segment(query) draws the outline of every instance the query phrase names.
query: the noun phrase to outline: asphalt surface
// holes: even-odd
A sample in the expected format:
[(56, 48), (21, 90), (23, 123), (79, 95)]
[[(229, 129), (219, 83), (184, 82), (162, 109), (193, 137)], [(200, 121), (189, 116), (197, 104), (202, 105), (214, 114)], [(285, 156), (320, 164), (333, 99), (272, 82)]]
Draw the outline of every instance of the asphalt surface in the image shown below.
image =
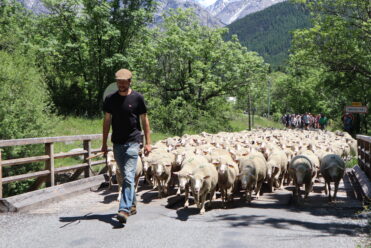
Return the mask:
[(161, 199), (157, 198), (157, 192), (147, 188), (142, 188), (137, 196), (141, 201), (138, 206), (138, 214), (131, 216), (125, 226), (118, 222), (115, 217), (118, 205), (116, 192), (105, 189), (89, 192), (24, 213), (0, 214), (0, 248), (45, 247), (159, 247), (163, 248), (188, 247), (267, 247), (301, 248), (308, 247), (371, 247), (369, 232), (370, 215), (360, 213), (359, 202), (347, 198), (344, 189), (340, 189), (338, 202), (329, 204), (322, 190), (322, 184), (317, 184), (307, 201), (293, 204), (291, 194), (290, 187), (270, 194), (265, 193), (257, 200), (253, 200), (250, 205), (236, 197), (234, 201), (225, 209), (221, 207), (220, 198), (213, 202), (213, 209), (207, 208), (205, 215), (198, 215), (199, 211), (192, 204), (187, 210), (182, 207), (183, 199), (174, 195)]

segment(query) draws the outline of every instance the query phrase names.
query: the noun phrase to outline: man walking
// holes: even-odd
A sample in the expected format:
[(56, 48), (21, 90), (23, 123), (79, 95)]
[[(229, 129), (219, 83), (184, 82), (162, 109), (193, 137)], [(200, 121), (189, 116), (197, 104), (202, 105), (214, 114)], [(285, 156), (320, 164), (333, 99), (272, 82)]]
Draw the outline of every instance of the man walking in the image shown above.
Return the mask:
[(131, 84), (132, 74), (128, 69), (120, 69), (115, 75), (118, 91), (107, 96), (104, 101), (103, 108), (104, 113), (103, 132), (103, 139), (101, 151), (107, 153), (107, 140), (111, 125), (112, 123), (112, 135), (111, 140), (113, 144), (113, 150), (115, 159), (119, 167), (124, 180), (122, 185), (122, 196), (119, 204), (119, 208), (117, 216), (118, 220), (122, 223), (126, 223), (130, 213), (136, 214), (136, 205), (134, 181), (135, 174), (139, 150), (142, 140), (140, 121), (144, 130), (145, 141), (144, 148), (144, 154), (148, 155), (151, 151), (150, 129), (149, 122), (147, 115), (147, 109), (142, 95), (130, 88)]

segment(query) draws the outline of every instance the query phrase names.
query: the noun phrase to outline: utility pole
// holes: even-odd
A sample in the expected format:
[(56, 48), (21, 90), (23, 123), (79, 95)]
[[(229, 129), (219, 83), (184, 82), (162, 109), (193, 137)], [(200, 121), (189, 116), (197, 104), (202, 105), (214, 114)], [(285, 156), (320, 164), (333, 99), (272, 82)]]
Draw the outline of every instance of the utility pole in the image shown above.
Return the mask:
[(267, 116), (269, 120), (270, 116), (270, 99), (271, 101), (270, 97), (271, 85), (271, 81), (269, 76), (268, 79), (268, 111)]
[(252, 108), (252, 127), (254, 127), (254, 117), (256, 109), (255, 110), (254, 98), (252, 98), (252, 103), (253, 101)]
[(248, 94), (248, 123), (249, 131), (251, 131), (251, 104), (250, 91)]

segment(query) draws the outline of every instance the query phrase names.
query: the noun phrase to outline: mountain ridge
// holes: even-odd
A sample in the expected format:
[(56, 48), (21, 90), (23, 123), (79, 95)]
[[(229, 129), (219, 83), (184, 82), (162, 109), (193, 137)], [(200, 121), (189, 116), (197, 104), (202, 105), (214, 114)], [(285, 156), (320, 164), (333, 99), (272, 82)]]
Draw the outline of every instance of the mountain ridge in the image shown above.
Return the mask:
[[(256, 12), (283, 1), (288, 1), (286, 0), (218, 0), (211, 5), (205, 7), (195, 0), (155, 0), (157, 4), (157, 9), (154, 14), (154, 26), (155, 26), (162, 22), (162, 16), (168, 9), (183, 8), (183, 9), (192, 8), (195, 10), (195, 14), (199, 17), (201, 24), (211, 27), (222, 27), (227, 25), (252, 13)], [(47, 13), (47, 10), (41, 0), (16, 0), (35, 13)]]
[(277, 4), (258, 12), (246, 16), (228, 25), (229, 32), (225, 35), (225, 39), (227, 40), (231, 39), (232, 35), (237, 35), (241, 44), (250, 50), (258, 52), (264, 58), (267, 63), (271, 64), (274, 69), (280, 68), (285, 66), (288, 56), (288, 52), (291, 42), (293, 30), (311, 27), (309, 10), (305, 9), (304, 5), (296, 4), (286, 1)]

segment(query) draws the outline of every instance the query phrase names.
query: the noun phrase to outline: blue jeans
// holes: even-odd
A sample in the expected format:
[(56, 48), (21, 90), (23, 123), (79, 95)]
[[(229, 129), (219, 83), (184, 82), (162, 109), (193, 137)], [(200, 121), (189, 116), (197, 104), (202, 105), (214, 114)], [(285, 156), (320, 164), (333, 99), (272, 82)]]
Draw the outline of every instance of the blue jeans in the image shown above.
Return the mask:
[(120, 169), (123, 178), (122, 189), (122, 193), (121, 191), (122, 196), (119, 205), (119, 211), (124, 211), (130, 214), (130, 208), (136, 204), (135, 183), (135, 175), (137, 163), (139, 148), (139, 143), (133, 142), (129, 142), (125, 144), (113, 144), (113, 150), (115, 159)]

